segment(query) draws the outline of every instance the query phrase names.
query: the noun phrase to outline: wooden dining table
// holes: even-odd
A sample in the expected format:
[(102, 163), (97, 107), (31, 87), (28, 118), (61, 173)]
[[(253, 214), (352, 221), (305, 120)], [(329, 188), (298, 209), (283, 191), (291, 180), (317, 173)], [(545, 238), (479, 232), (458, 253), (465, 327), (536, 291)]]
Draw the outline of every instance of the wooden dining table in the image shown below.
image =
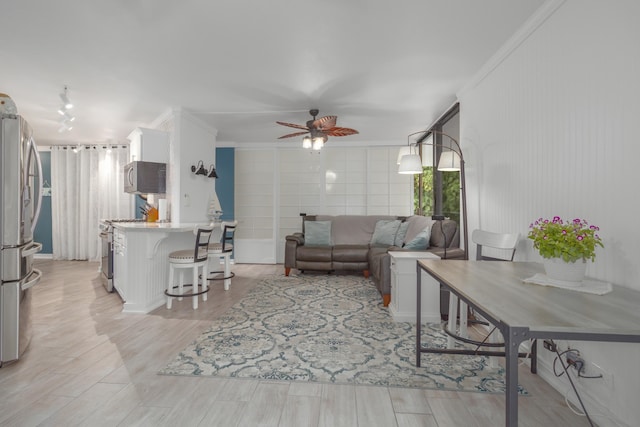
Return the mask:
[(564, 289), (523, 282), (528, 278), (544, 272), (542, 264), (533, 262), (498, 262), (455, 260), (435, 260), (423, 259), (417, 261), (417, 327), (416, 346), (417, 366), (420, 366), (421, 353), (439, 352), (422, 346), (420, 310), (421, 292), (421, 271), (424, 271), (500, 330), (504, 338), (504, 350), (506, 378), (505, 402), (506, 426), (518, 426), (518, 357), (520, 344), (525, 340), (536, 339), (555, 339), (585, 341), (640, 343), (640, 291), (613, 284), (611, 292), (601, 295), (587, 293), (574, 289)]

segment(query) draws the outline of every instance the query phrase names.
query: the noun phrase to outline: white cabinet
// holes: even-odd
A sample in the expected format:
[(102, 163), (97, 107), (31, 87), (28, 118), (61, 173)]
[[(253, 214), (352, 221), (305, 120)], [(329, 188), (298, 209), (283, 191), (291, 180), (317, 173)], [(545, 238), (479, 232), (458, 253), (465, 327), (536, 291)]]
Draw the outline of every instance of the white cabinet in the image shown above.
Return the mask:
[[(391, 258), (391, 300), (389, 306), (389, 310), (395, 321), (410, 322), (416, 322), (417, 305), (416, 301), (417, 291), (417, 259), (440, 259), (437, 255), (427, 252), (392, 251), (388, 253)], [(440, 284), (433, 278), (422, 270), (421, 316), (422, 323), (440, 323), (441, 319), (440, 310)]]
[(169, 163), (169, 133), (155, 129), (141, 128), (137, 128), (127, 137), (130, 141), (130, 161), (145, 161), (161, 163)]
[(115, 223), (114, 228), (114, 286), (124, 301), (123, 312), (128, 313), (147, 313), (165, 304), (165, 297), (164, 292), (167, 286), (169, 269), (168, 257), (170, 253), (176, 250), (187, 249), (193, 250), (195, 238), (194, 230), (197, 224), (185, 224), (133, 222), (129, 223)]

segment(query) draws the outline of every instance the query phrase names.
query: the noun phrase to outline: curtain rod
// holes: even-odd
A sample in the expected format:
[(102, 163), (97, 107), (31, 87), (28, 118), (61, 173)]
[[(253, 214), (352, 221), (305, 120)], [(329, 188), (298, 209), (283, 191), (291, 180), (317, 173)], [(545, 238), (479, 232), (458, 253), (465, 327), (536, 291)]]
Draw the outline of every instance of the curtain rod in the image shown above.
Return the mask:
[(127, 145), (115, 144), (78, 144), (76, 145), (67, 144), (63, 145), (51, 145), (49, 149), (62, 149), (67, 150), (65, 149), (83, 148), (87, 149), (94, 148), (92, 149), (101, 148), (120, 148), (125, 149), (129, 147)]

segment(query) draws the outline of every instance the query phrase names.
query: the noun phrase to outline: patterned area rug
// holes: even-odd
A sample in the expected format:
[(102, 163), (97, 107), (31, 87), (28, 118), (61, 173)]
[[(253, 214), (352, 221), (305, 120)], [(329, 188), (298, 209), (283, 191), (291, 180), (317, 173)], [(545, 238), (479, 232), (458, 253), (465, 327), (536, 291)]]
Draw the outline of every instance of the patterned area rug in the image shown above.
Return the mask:
[[(504, 369), (489, 367), (487, 357), (477, 356), (422, 354), (422, 368), (415, 367), (415, 324), (394, 321), (387, 309), (382, 306), (380, 295), (371, 281), (358, 276), (305, 274), (300, 276), (274, 276), (263, 279), (247, 296), (214, 322), (212, 326), (158, 373), (168, 375), (214, 376), (295, 381), (305, 381), (484, 392), (504, 392)], [(424, 329), (423, 344), (433, 347), (446, 347), (446, 336), (441, 331), (440, 324), (428, 324)], [(520, 394), (527, 394), (521, 387)]]

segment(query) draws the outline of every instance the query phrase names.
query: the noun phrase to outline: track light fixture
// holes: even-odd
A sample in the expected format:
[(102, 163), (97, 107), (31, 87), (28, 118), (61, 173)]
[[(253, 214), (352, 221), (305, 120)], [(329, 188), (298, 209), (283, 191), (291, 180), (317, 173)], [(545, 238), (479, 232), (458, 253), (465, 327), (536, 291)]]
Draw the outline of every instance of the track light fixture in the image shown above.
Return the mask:
[(65, 131), (69, 131), (73, 129), (73, 126), (68, 122), (64, 120), (60, 123), (60, 126), (58, 130), (59, 133), (61, 133)]
[(218, 178), (218, 176), (215, 169), (214, 165), (212, 164), (210, 167), (209, 171), (207, 176), (210, 178)]
[(59, 94), (61, 100), (63, 104), (57, 111), (60, 116), (62, 116), (60, 123), (59, 121), (60, 126), (57, 132), (61, 133), (67, 131), (69, 131), (74, 127), (70, 124), (75, 120), (75, 116), (71, 115), (68, 110), (74, 107), (67, 94), (69, 88), (65, 85), (63, 89), (63, 92)]
[(73, 116), (66, 111), (64, 111), (58, 110), (58, 113), (62, 116), (64, 121), (66, 121), (71, 122), (75, 120), (75, 116)]
[(60, 94), (60, 97), (63, 103), (63, 108), (66, 110), (73, 108), (73, 105), (69, 98), (67, 92), (68, 92), (68, 88), (65, 84), (64, 88), (63, 93)]

